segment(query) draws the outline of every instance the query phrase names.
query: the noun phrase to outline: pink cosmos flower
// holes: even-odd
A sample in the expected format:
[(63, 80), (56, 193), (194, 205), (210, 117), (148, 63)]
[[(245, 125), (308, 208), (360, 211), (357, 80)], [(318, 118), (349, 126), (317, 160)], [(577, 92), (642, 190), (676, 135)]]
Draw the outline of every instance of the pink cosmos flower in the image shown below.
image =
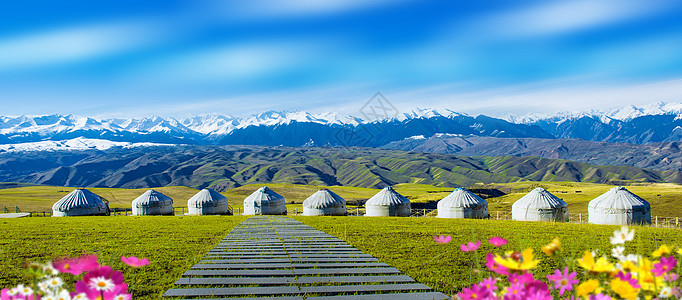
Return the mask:
[(651, 272), (658, 277), (673, 270), (677, 265), (677, 260), (672, 256), (668, 256), (670, 257), (661, 257), (660, 262), (653, 265), (653, 268)]
[(463, 288), (462, 292), (457, 294), (458, 298), (464, 300), (472, 300), (489, 299), (493, 297), (492, 291), (478, 285), (474, 285), (470, 288)]
[(508, 243), (509, 242), (505, 239), (500, 237), (491, 237), (489, 240), (489, 241), (493, 246), (498, 247), (502, 246)]
[(518, 273), (513, 273), (508, 277), (508, 281), (512, 284), (518, 283), (523, 284), (534, 282), (536, 280), (533, 278), (533, 274), (529, 273), (517, 274)]
[(489, 277), (480, 282), (479, 285), (480, 286), (483, 288), (493, 291), (498, 289), (497, 285), (496, 287), (497, 279), (493, 277)]
[(446, 236), (440, 235), (442, 236), (435, 236), (433, 237), (436, 242), (441, 244), (445, 244), (450, 242), (452, 238), (450, 235)]
[(466, 244), (463, 244), (460, 246), (462, 251), (467, 252), (471, 252), (476, 250), (480, 247), (481, 243), (480, 239), (479, 241), (475, 242), (477, 243), (470, 242), (465, 245)]
[(591, 294), (589, 299), (592, 300), (611, 300), (612, 298), (610, 296), (599, 293), (599, 294), (592, 295)]
[(679, 279), (679, 275), (675, 273), (668, 273), (664, 275), (664, 280), (671, 282), (677, 281)]
[(577, 272), (568, 273), (568, 267), (566, 267), (563, 272), (557, 269), (555, 270), (553, 275), (547, 275), (548, 280), (552, 281), (554, 284), (554, 289), (559, 289), (559, 295), (563, 296), (566, 291), (570, 291), (573, 289), (573, 285), (577, 284), (579, 281), (575, 279)]
[(621, 281), (628, 282), (632, 287), (636, 288), (640, 288), (639, 282), (635, 277), (634, 279), (631, 273), (628, 273), (626, 274), (621, 271), (614, 277), (620, 279)]
[(488, 253), (486, 256), (486, 267), (493, 272), (498, 274), (501, 275), (509, 275), (509, 272), (507, 268), (495, 262), (494, 257), (495, 257), (492, 253)]
[(116, 285), (112, 290), (108, 291), (101, 291), (94, 289), (90, 288), (86, 282), (82, 281), (77, 281), (74, 286), (76, 293), (84, 293), (88, 299), (99, 300), (117, 300), (116, 297), (122, 294), (127, 294), (127, 284), (123, 283)]
[(137, 257), (132, 256), (128, 258), (122, 255), (121, 260), (122, 262), (130, 266), (135, 268), (145, 266), (150, 264), (149, 260), (146, 258), (140, 259)]
[(58, 259), (52, 263), (54, 268), (63, 273), (69, 273), (74, 275), (78, 275), (84, 272), (88, 272), (96, 269), (100, 265), (97, 261), (97, 255), (88, 255), (82, 256), (78, 258), (62, 258)]
[(100, 278), (110, 279), (114, 285), (119, 285), (124, 283), (124, 279), (123, 275), (120, 271), (114, 270), (109, 266), (102, 266), (94, 270), (89, 272), (85, 274), (82, 281), (88, 284), (92, 279), (96, 278)]
[(522, 283), (512, 283), (507, 290), (507, 292), (504, 297), (504, 300), (522, 300), (526, 299), (526, 292)]

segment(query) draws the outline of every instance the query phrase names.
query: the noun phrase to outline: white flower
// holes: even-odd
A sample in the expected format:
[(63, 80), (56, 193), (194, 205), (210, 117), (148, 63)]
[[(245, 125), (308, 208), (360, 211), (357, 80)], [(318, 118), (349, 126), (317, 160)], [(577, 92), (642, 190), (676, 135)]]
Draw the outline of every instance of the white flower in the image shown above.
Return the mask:
[(112, 280), (104, 277), (97, 277), (90, 279), (90, 280), (89, 284), (90, 288), (100, 291), (106, 291), (104, 292), (112, 291), (115, 287), (115, 285)]
[(121, 294), (117, 295), (114, 298), (114, 300), (126, 300), (130, 299), (125, 295)]
[(44, 280), (43, 282), (39, 282), (38, 285), (39, 289), (44, 292), (48, 292), (48, 285)]
[(15, 288), (10, 289), (7, 293), (10, 297), (16, 296), (17, 295), (19, 290), (15, 286)]
[(612, 256), (620, 260), (624, 257), (624, 253), (625, 249), (623, 246), (617, 246), (612, 249)]
[(673, 293), (671, 288), (669, 287), (666, 287), (662, 288), (658, 296), (659, 298), (663, 298), (663, 299), (671, 297)]
[(68, 290), (62, 289), (60, 292), (55, 295), (56, 300), (71, 300), (71, 298), (70, 294)]
[(18, 292), (20, 294), (25, 297), (27, 297), (33, 295), (34, 292), (30, 287), (26, 286), (20, 284), (20, 285), (17, 286)]
[(610, 238), (611, 244), (615, 245), (619, 244), (623, 244), (628, 241), (632, 241), (634, 238), (634, 230), (630, 230), (629, 232), (627, 226), (624, 226), (619, 230), (614, 231), (614, 235)]
[(58, 275), (59, 273), (59, 271), (53, 267), (52, 263), (50, 261), (43, 266), (43, 270), (46, 274), (51, 275)]
[(60, 277), (51, 277), (53, 278), (49, 278), (44, 281), (43, 281), (48, 287), (53, 288), (58, 288), (62, 286), (64, 282), (63, 281)]
[(629, 261), (637, 264), (641, 260), (641, 256), (636, 254), (629, 254), (625, 256), (620, 260), (623, 261)]
[(88, 300), (88, 298), (86, 294), (84, 293), (80, 293), (76, 295), (71, 299), (76, 300)]
[(41, 298), (43, 300), (57, 300), (54, 296), (50, 295), (47, 295)]

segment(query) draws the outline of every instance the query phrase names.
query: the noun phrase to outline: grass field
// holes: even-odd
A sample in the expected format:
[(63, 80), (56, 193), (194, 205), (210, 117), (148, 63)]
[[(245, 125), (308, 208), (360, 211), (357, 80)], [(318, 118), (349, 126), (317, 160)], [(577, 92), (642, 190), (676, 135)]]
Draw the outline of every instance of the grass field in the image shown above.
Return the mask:
[[(506, 195), (487, 199), (490, 211), (510, 211), (513, 203), (535, 187), (542, 187), (569, 203), (569, 213), (587, 213), (588, 202), (610, 189), (612, 185), (586, 183), (564, 182), (524, 182), (497, 184), (477, 184), (468, 188), (477, 189), (496, 189)], [(46, 186), (31, 186), (27, 187), (0, 189), (0, 208), (4, 207), (13, 208), (17, 206), (23, 211), (50, 211), (53, 204), (74, 188)], [(667, 183), (655, 183), (651, 184), (635, 184), (625, 187), (651, 203), (652, 207), (652, 216), (669, 217), (682, 217), (682, 211), (678, 208), (682, 203), (682, 185)], [(450, 188), (419, 184), (396, 184), (394, 189), (416, 203), (440, 200), (453, 190)], [(289, 209), (301, 208), (301, 203), (309, 196), (325, 186), (285, 184), (268, 184), (269, 187), (286, 198)], [(110, 207), (115, 208), (129, 207), (132, 201), (147, 189), (90, 188), (90, 190), (110, 201)], [(350, 207), (358, 201), (362, 202), (377, 193), (378, 189), (333, 186), (329, 188), (347, 200)], [(174, 208), (186, 207), (186, 201), (198, 191), (196, 189), (185, 187), (161, 187), (155, 189), (174, 199)], [(263, 184), (252, 184), (228, 190), (222, 193), (229, 199), (230, 205), (237, 209), (243, 207), (243, 199), (259, 188)]]
[[(318, 217), (307, 217), (299, 216), (294, 218), (316, 228), (345, 240), (354, 246), (397, 268), (421, 282), (447, 294), (454, 294), (470, 284), (475, 279), (469, 269), (474, 262), (475, 254), (461, 252), (459, 245), (471, 241), (482, 240), (482, 246), (478, 252), (480, 265), (484, 270), (485, 254), (494, 249), (487, 241), (491, 236), (502, 236), (511, 242), (501, 250), (522, 250), (528, 247), (534, 248), (534, 254), (543, 261), (535, 273), (537, 278), (543, 278), (561, 264), (558, 257), (548, 257), (539, 250), (555, 237), (559, 237), (564, 247), (564, 254), (571, 257), (580, 257), (585, 250), (600, 249), (610, 254), (609, 236), (620, 227), (598, 225), (505, 221), (422, 218)], [(627, 251), (635, 251), (639, 248), (639, 253), (648, 254), (662, 244), (682, 246), (682, 233), (678, 230), (640, 227), (636, 227), (635, 242), (626, 247)], [(433, 239), (433, 235), (451, 235), (454, 239), (448, 244), (436, 244)], [(483, 275), (488, 276), (487, 270)]]
[(62, 256), (77, 256), (87, 253), (98, 253), (100, 263), (109, 265), (124, 272), (124, 276), (129, 279), (131, 268), (124, 266), (120, 259), (121, 255), (144, 257), (149, 258), (152, 264), (137, 271), (137, 283), (133, 285), (135, 298), (146, 299), (158, 299), (182, 273), (191, 267), (222, 239), (234, 226), (247, 218), (239, 216), (217, 216), (183, 217), (84, 217), (0, 219), (0, 287), (9, 287), (21, 283), (28, 283), (28, 277), (24, 274), (22, 265), (26, 262), (43, 262)]

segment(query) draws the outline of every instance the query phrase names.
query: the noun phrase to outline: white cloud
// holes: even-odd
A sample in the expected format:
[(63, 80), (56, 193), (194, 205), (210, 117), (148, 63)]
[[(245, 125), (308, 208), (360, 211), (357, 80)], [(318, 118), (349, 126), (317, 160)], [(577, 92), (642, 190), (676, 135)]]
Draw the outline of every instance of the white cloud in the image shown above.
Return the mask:
[(159, 38), (162, 34), (153, 26), (148, 26), (151, 24), (130, 22), (63, 29), (0, 40), (0, 70), (34, 67), (91, 59), (124, 51), (148, 45)]
[(483, 29), (494, 35), (514, 37), (525, 36), (539, 36), (572, 32), (648, 16), (661, 12), (676, 2), (665, 0), (644, 1), (640, 0), (562, 0), (553, 2), (540, 1), (540, 4), (522, 9), (484, 17), (469, 25), (474, 28)]

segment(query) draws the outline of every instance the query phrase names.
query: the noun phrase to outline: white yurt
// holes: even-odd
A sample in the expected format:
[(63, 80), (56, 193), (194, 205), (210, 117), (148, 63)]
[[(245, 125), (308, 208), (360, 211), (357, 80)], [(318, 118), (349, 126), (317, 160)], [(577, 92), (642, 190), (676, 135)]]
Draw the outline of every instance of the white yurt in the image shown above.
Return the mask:
[(109, 215), (109, 208), (108, 203), (104, 202), (99, 196), (86, 189), (76, 189), (55, 203), (52, 208), (54, 217), (71, 216)]
[(646, 201), (621, 186), (611, 188), (610, 190), (589, 202), (588, 207), (589, 219), (589, 223), (597, 224), (616, 225), (647, 224), (651, 224), (650, 204)]
[(463, 188), (458, 188), (437, 203), (437, 217), (442, 218), (475, 218), (477, 219), (489, 217), (487, 201), (468, 190)]
[(263, 186), (244, 199), (244, 215), (282, 215), (287, 213), (285, 202), (285, 198), (267, 187)]
[(321, 189), (303, 201), (303, 215), (312, 216), (330, 215), (335, 216), (347, 215), (346, 206), (346, 200), (328, 189)]
[(173, 199), (157, 191), (150, 189), (145, 192), (134, 200), (132, 202), (132, 215), (174, 215), (173, 206)]
[(365, 216), (411, 216), (411, 204), (409, 200), (395, 191), (392, 187), (388, 186), (366, 201), (365, 205), (366, 211)]
[(206, 188), (200, 191), (188, 200), (188, 215), (210, 215), (227, 214), (229, 213), (228, 206), (228, 199), (219, 193), (211, 189)]
[(568, 222), (568, 207), (567, 203), (542, 188), (536, 188), (512, 204), (512, 219), (522, 221), (539, 221), (562, 222)]

